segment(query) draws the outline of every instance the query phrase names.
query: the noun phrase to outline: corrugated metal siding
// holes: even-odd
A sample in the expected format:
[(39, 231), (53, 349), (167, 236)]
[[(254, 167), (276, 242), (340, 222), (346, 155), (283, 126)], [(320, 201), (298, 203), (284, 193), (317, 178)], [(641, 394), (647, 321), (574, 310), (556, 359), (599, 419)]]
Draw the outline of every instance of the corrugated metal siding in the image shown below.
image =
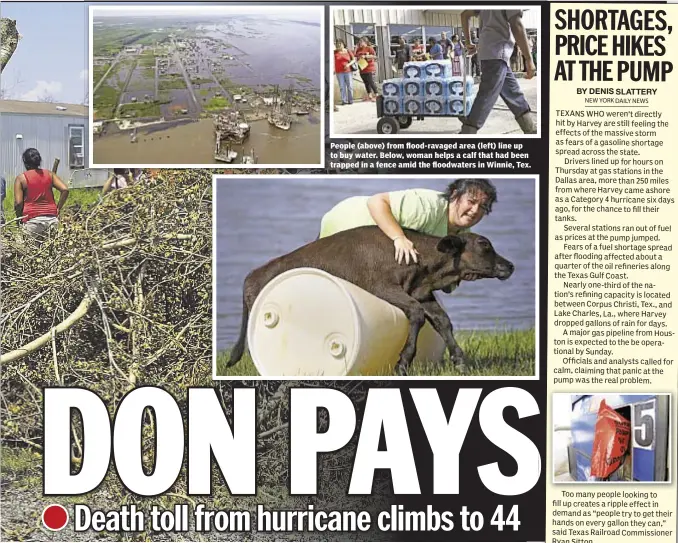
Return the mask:
[[(56, 158), (60, 159), (58, 174), (66, 183), (74, 176), (74, 187), (80, 186), (88, 176), (74, 175), (75, 170), (71, 170), (69, 163), (68, 129), (69, 125), (79, 125), (85, 127), (85, 166), (88, 161), (88, 119), (81, 116), (65, 116), (1, 113), (0, 118), (0, 172), (10, 182), (18, 175), (24, 171), (21, 155), (25, 149), (33, 147), (39, 150), (43, 160), (43, 167), (51, 169)], [(108, 172), (104, 169), (101, 174), (96, 174), (93, 186), (101, 186), (105, 181)], [(18, 140), (16, 134), (20, 134), (24, 137)], [(90, 175), (88, 183), (92, 180)], [(102, 176), (103, 180), (99, 181)]]
[(397, 24), (425, 25), (434, 26), (460, 26), (461, 22), (460, 17), (461, 10), (448, 11), (444, 10), (436, 11), (431, 10), (427, 11), (420, 10), (388, 9), (371, 10), (353, 9), (337, 9), (333, 11), (334, 15), (334, 25), (348, 25), (352, 23), (361, 23), (382, 25)]
[[(375, 10), (351, 9), (334, 9), (334, 25), (349, 25), (353, 23), (372, 23), (380, 25), (397, 24), (461, 27), (461, 10), (426, 10), (383, 9)], [(525, 27), (531, 29), (538, 29), (540, 25), (539, 10), (533, 8), (526, 10), (523, 16)], [(473, 21), (471, 26), (478, 26), (477, 21)]]
[(533, 8), (525, 11), (523, 15), (523, 23), (526, 29), (530, 29), (537, 30), (540, 28), (540, 9)]

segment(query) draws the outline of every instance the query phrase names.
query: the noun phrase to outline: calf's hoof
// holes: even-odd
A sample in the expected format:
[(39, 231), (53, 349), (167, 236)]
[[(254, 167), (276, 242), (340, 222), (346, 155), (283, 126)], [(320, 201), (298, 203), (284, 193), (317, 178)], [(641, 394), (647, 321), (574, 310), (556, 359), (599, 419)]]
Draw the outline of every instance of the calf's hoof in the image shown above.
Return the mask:
[(408, 368), (403, 364), (398, 363), (395, 368), (395, 374), (398, 376), (407, 376), (408, 374)]
[(453, 356), (449, 359), (457, 371), (461, 373), (466, 373), (466, 360), (463, 353), (459, 348), (459, 351)]

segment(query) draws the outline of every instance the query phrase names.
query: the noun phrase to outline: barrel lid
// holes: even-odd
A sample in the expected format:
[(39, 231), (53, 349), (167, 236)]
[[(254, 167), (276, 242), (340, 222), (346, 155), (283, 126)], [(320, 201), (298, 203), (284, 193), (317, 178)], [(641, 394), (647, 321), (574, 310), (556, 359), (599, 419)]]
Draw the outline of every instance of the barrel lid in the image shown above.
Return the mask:
[(361, 327), (355, 304), (341, 281), (324, 271), (312, 268), (298, 268), (286, 272), (274, 278), (264, 287), (253, 304), (248, 323), (248, 345), (254, 363), (260, 375), (268, 377), (297, 376), (344, 376), (350, 373), (359, 351)]

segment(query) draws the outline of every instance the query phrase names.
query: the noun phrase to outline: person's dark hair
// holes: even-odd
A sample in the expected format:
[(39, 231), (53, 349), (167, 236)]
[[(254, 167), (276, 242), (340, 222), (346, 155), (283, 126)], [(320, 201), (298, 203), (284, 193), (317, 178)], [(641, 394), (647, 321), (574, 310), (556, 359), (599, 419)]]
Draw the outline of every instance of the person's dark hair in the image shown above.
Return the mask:
[(452, 41), (456, 41), (455, 40), (459, 41), (459, 39), (460, 39), (458, 34), (454, 34), (452, 37)]
[(496, 189), (488, 179), (473, 179), (461, 178), (449, 184), (445, 192), (440, 196), (450, 203), (467, 193), (481, 192), (487, 196), (487, 201), (485, 205), (487, 215), (491, 212), (493, 204), (497, 202), (497, 193)]
[(113, 171), (115, 175), (122, 175), (124, 176), (128, 174), (129, 173), (129, 169), (127, 168), (114, 168)]
[(38, 169), (41, 165), (42, 159), (40, 154), (38, 150), (34, 148), (27, 148), (22, 155), (22, 159), (26, 170)]
[(344, 41), (340, 39), (336, 39), (338, 40), (335, 40), (335, 50), (340, 48), (336, 46), (338, 46), (340, 44), (344, 47), (346, 47), (346, 45)]
[(430, 39), (428, 40), (430, 44), (435, 45), (437, 42), (435, 38), (434, 37), (430, 37), (432, 38), (428, 38)]

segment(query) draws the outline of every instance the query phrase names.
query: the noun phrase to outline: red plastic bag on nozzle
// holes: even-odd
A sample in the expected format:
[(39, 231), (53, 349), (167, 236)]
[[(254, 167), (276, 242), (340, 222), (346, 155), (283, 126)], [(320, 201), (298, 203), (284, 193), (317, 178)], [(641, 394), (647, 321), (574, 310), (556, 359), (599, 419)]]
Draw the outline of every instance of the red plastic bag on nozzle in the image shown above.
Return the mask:
[(629, 446), (630, 436), (630, 421), (606, 404), (605, 400), (602, 400), (599, 407), (597, 419), (595, 427), (591, 463), (591, 476), (606, 479), (621, 466)]

